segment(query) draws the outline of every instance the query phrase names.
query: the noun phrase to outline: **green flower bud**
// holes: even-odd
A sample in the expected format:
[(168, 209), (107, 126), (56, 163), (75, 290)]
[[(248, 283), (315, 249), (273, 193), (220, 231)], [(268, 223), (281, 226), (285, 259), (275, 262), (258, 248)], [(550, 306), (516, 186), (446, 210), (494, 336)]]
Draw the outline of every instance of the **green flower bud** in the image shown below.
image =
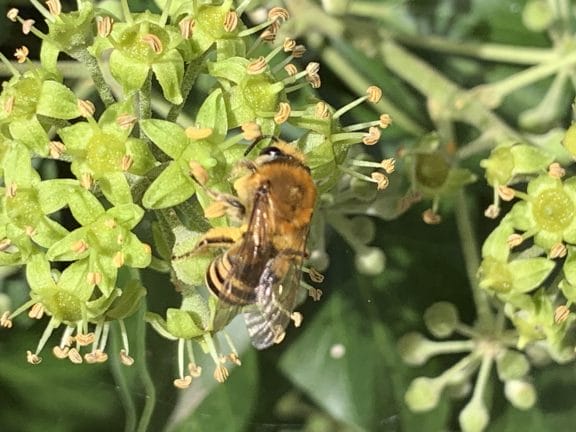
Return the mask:
[(418, 377), (412, 381), (404, 397), (404, 399), (409, 409), (414, 412), (422, 412), (429, 411), (436, 407), (439, 401), (443, 386), (438, 380), (426, 377)]
[(376, 228), (374, 222), (370, 217), (364, 216), (356, 216), (350, 219), (350, 224), (352, 235), (356, 238), (359, 243), (366, 244), (370, 243), (374, 238), (376, 234)]
[(505, 382), (504, 392), (507, 399), (512, 405), (519, 409), (526, 410), (532, 408), (536, 402), (537, 396), (534, 386), (530, 383), (522, 380), (509, 380)]
[(379, 275), (385, 269), (386, 258), (382, 250), (376, 247), (366, 247), (358, 251), (355, 257), (355, 265), (357, 270), (362, 274), (370, 276)]
[(530, 0), (525, 6), (522, 12), (522, 20), (527, 29), (536, 32), (540, 32), (544, 31), (550, 27), (554, 20), (554, 14), (548, 2), (544, 0)]
[(417, 366), (425, 363), (435, 352), (433, 349), (433, 342), (427, 339), (419, 333), (411, 332), (401, 337), (397, 344), (398, 351), (404, 361), (408, 364)]
[(424, 321), (426, 326), (430, 333), (439, 338), (445, 338), (451, 335), (457, 326), (459, 321), (458, 312), (456, 308), (452, 303), (446, 302), (438, 302), (429, 307), (424, 314)]
[(482, 432), (487, 426), (490, 419), (488, 411), (481, 399), (475, 399), (473, 398), (459, 414), (459, 422), (462, 432)]
[(519, 379), (525, 376), (530, 371), (530, 363), (524, 354), (513, 350), (506, 350), (496, 358), (496, 363), (498, 375), (501, 381), (506, 381), (514, 379)]

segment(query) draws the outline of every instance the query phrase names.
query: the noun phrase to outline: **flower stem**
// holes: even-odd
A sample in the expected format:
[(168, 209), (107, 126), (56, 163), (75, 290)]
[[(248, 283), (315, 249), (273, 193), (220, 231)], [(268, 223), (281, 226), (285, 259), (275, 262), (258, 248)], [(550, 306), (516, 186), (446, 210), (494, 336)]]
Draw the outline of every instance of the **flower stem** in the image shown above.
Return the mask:
[[(112, 355), (110, 359), (110, 368), (115, 382), (118, 387), (120, 400), (123, 406), (125, 415), (125, 432), (130, 432), (135, 431), (137, 414), (134, 401), (131, 395), (131, 391), (125, 375), (122, 369), (123, 367), (120, 362), (120, 357), (117, 355)], [(114, 353), (120, 352), (119, 333), (118, 329), (115, 326), (112, 335), (111, 346)]]
[(94, 82), (95, 87), (102, 101), (105, 105), (107, 107), (115, 102), (115, 99), (110, 88), (106, 82), (96, 59), (85, 49), (79, 49), (70, 54), (76, 60), (82, 63), (88, 70)]
[(460, 191), (457, 196), (456, 209), (456, 218), (460, 240), (464, 257), (466, 270), (471, 288), (475, 305), (477, 310), (479, 325), (489, 325), (493, 320), (493, 314), (491, 310), (487, 296), (481, 289), (478, 284), (476, 275), (480, 264), (480, 259), (478, 243), (474, 233), (473, 226), (464, 191)]
[(200, 73), (201, 69), (205, 64), (205, 55), (193, 60), (188, 64), (183, 78), (181, 91), (183, 98), (183, 102), (177, 105), (173, 105), (170, 109), (166, 117), (167, 121), (175, 122), (182, 110), (192, 88), (196, 80)]
[(137, 335), (136, 346), (136, 362), (139, 376), (144, 387), (146, 396), (143, 410), (140, 419), (138, 423), (137, 432), (145, 432), (149, 429), (149, 425), (156, 402), (156, 390), (148, 369), (146, 359), (146, 330), (145, 313), (147, 309), (145, 298), (143, 299), (136, 318), (137, 322), (136, 335)]

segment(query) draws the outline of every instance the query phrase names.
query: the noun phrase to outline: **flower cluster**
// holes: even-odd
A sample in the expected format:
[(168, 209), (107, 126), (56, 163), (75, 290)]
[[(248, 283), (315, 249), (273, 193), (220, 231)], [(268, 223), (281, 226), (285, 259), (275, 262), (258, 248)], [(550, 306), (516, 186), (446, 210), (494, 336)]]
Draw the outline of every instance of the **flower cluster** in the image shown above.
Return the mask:
[[(10, 328), (16, 315), (28, 310), (31, 318), (51, 317), (37, 348), (28, 352), (28, 362), (36, 364), (53, 331), (62, 326), (61, 342), (52, 349), (56, 356), (77, 363), (107, 361), (106, 342), (113, 323), (118, 323), (124, 345), (120, 354), (123, 364), (132, 364), (123, 320), (140, 308), (147, 291), (137, 269), (152, 266), (169, 271), (175, 288), (182, 294), (181, 307), (166, 310), (166, 318), (149, 312), (145, 317), (160, 334), (178, 342), (179, 376), (173, 384), (185, 389), (201, 371), (194, 360), (193, 341), (214, 359), (214, 377), (221, 382), (229, 375), (225, 362), (240, 364), (238, 352), (223, 330), (229, 320), (224, 306), (204, 290), (204, 273), (211, 257), (190, 254), (202, 233), (211, 227), (201, 213), (208, 212), (211, 204), (205, 188), (231, 193), (230, 179), (238, 162), (243, 159), (247, 144), (265, 135), (279, 136), (284, 122), (301, 131), (294, 144), (304, 153), (321, 195), (318, 223), (313, 228), (311, 262), (322, 269), (328, 264), (322, 233), (325, 222), (333, 223), (358, 252), (357, 265), (369, 274), (383, 270), (383, 252), (367, 246), (373, 235), (350, 236), (354, 225), (366, 221), (339, 216), (336, 199), (364, 196), (366, 187), (357, 183), (375, 184), (374, 191), (385, 188), (395, 163), (391, 158), (376, 164), (365, 157), (351, 159), (348, 152), (353, 144), (374, 145), (391, 120), (386, 114), (367, 124), (341, 126), (340, 117), (363, 101), (378, 102), (381, 90), (371, 86), (364, 96), (338, 110), (315, 98), (296, 108), (290, 100), (295, 91), (320, 87), (319, 64), (309, 63), (299, 70), (305, 48), (291, 39), (277, 40), (281, 25), (290, 17), (284, 8), (272, 8), (263, 23), (248, 28), (241, 18), (251, 2), (164, 1), (161, 13), (132, 14), (124, 0), (121, 13), (94, 8), (91, 1), (80, 1), (77, 11), (64, 12), (58, 0), (48, 0), (46, 9), (34, 2), (46, 19), (47, 32), (43, 32), (13, 8), (7, 17), (42, 40), (39, 66), (31, 64), (26, 46), (16, 51), (17, 62), (31, 65), (25, 73), (18, 72), (4, 56), (0, 57), (13, 72), (12, 80), (4, 83), (0, 97), (0, 169), (4, 185), (0, 200), (0, 265), (23, 266), (30, 289), (30, 300), (13, 311), (2, 311), (0, 326)], [(86, 65), (101, 101), (79, 100), (63, 80), (57, 60), (61, 52)], [(206, 92), (193, 120), (185, 114), (185, 105), (198, 90)], [(210, 77), (211, 88), (199, 90), (194, 85), (200, 76)], [(216, 332), (222, 334), (230, 354), (221, 356)], [(51, 174), (44, 166), (66, 166), (70, 174)], [(152, 118), (152, 108), (164, 107), (164, 119)], [(148, 233), (140, 227), (152, 227), (148, 245), (141, 240)], [(229, 222), (223, 216), (210, 222), (222, 226)], [(162, 98), (151, 98), (157, 83)], [(318, 298), (321, 291), (308, 287), (312, 296)], [(318, 279), (317, 273), (310, 268), (311, 279)]]

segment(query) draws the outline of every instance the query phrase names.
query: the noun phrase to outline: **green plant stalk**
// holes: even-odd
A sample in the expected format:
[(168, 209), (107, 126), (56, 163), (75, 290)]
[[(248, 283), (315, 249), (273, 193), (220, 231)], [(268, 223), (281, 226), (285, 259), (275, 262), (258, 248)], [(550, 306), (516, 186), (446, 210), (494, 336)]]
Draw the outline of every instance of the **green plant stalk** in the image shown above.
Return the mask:
[[(132, 432), (135, 430), (137, 417), (135, 405), (130, 388), (125, 375), (122, 370), (122, 366), (118, 355), (113, 355), (110, 359), (110, 369), (113, 377), (118, 387), (120, 400), (124, 409), (125, 415), (125, 432)], [(112, 332), (112, 338), (111, 343), (113, 352), (117, 353), (120, 352), (120, 347), (119, 340), (120, 336), (118, 328), (114, 325)]]
[(138, 374), (144, 387), (146, 395), (144, 406), (141, 416), (138, 423), (137, 432), (147, 432), (156, 403), (156, 392), (155, 387), (147, 367), (146, 354), (146, 331), (147, 325), (144, 318), (147, 308), (145, 297), (142, 301), (136, 317), (137, 321), (136, 334), (137, 338), (136, 345), (136, 358)]
[[(150, 119), (152, 110), (151, 109), (151, 94), (152, 78), (152, 74), (151, 69), (142, 87), (138, 93), (138, 116), (139, 120)], [(147, 137), (141, 129), (139, 133), (140, 138), (148, 141)]]
[(401, 43), (442, 53), (472, 57), (480, 60), (498, 62), (533, 65), (548, 62), (559, 57), (553, 50), (545, 48), (529, 48), (507, 45), (474, 43), (454, 42), (449, 39), (430, 35), (423, 37), (400, 34), (392, 34), (391, 37)]
[(115, 99), (110, 88), (106, 82), (96, 59), (85, 49), (74, 51), (73, 58), (84, 65), (88, 70), (94, 82), (94, 85), (103, 103), (107, 107), (114, 103)]
[(203, 66), (205, 65), (205, 59), (206, 55), (203, 55), (198, 58), (191, 61), (187, 66), (183, 79), (181, 91), (184, 102), (178, 105), (173, 105), (170, 109), (166, 117), (167, 121), (175, 122), (179, 116), (183, 108), (191, 90), (199, 75)]
[(473, 229), (473, 225), (468, 208), (464, 191), (460, 190), (457, 196), (456, 203), (456, 219), (462, 251), (464, 256), (466, 270), (478, 316), (478, 324), (484, 328), (491, 326), (495, 317), (491, 310), (488, 298), (479, 286), (477, 279), (477, 272), (480, 265), (480, 259), (479, 248), (476, 236)]
[(380, 46), (380, 52), (386, 65), (396, 74), (415, 88), (428, 99), (428, 107), (430, 114), (433, 118), (445, 117), (454, 121), (461, 121), (474, 126), (482, 131), (490, 130), (494, 140), (492, 146), (499, 140), (514, 138), (524, 140), (519, 133), (510, 127), (481, 103), (473, 92), (465, 91), (453, 83), (428, 64), (410, 53), (390, 39), (385, 39)]

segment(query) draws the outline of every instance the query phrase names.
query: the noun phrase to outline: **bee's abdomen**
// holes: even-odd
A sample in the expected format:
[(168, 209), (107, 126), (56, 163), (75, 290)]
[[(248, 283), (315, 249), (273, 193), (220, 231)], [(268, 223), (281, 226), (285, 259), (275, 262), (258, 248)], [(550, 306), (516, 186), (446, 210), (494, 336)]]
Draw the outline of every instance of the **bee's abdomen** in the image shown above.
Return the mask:
[(256, 300), (255, 290), (251, 280), (245, 280), (246, 278), (250, 279), (250, 272), (246, 272), (236, 275), (232, 269), (237, 267), (238, 263), (232, 264), (228, 251), (213, 260), (209, 266), (206, 273), (206, 283), (209, 288), (218, 298), (231, 305), (246, 305), (254, 303)]

